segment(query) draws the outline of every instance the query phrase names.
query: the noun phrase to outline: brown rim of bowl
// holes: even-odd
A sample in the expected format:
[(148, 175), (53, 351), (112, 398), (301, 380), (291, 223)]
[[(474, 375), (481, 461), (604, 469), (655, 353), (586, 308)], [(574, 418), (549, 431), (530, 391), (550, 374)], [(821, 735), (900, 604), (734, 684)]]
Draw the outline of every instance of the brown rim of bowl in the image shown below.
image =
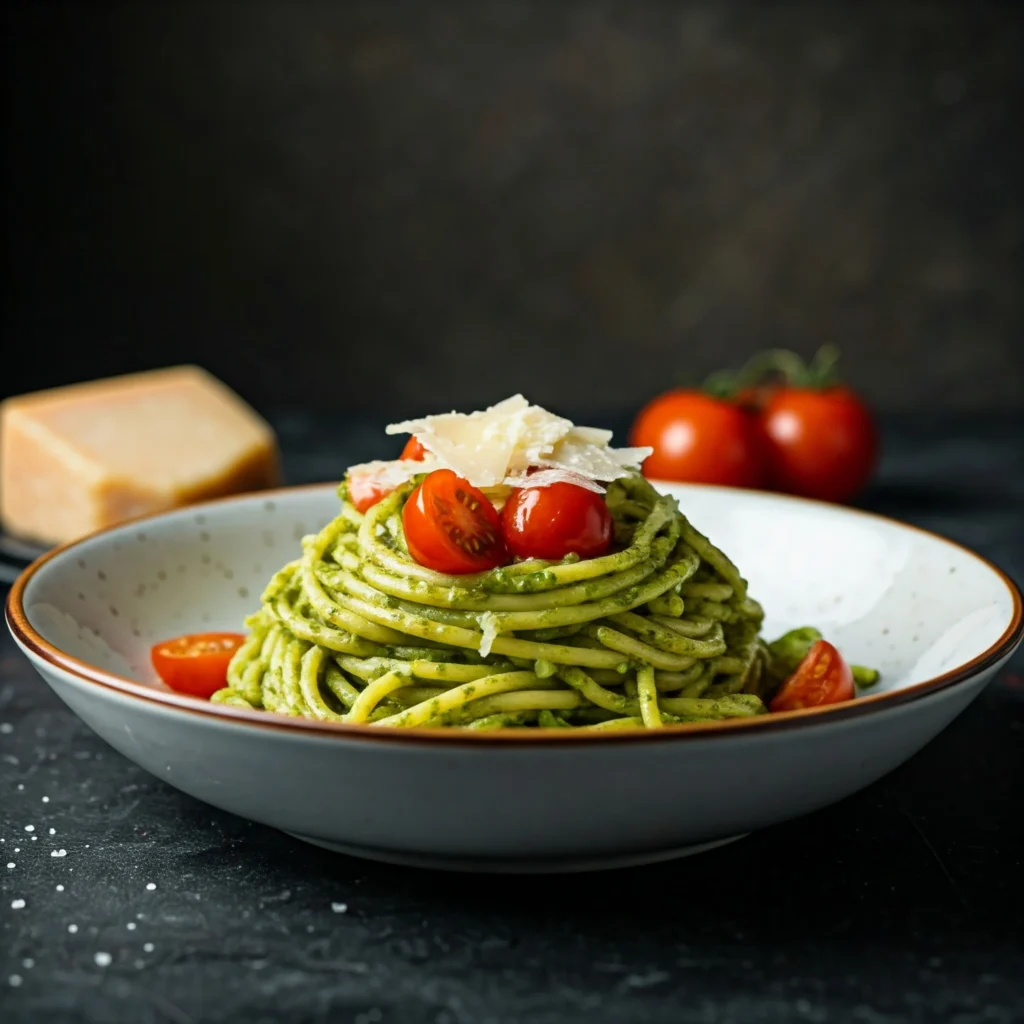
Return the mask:
[[(917, 532), (939, 542), (949, 544), (985, 565), (1000, 579), (1011, 595), (1013, 610), (1011, 620), (999, 639), (982, 653), (954, 669), (900, 690), (863, 696), (843, 704), (737, 719), (664, 726), (659, 729), (633, 729), (616, 731), (513, 729), (478, 732), (463, 729), (381, 727), (292, 717), (214, 703), (149, 686), (97, 668), (55, 647), (31, 626), (23, 608), (23, 593), (36, 572), (51, 560), (100, 536), (170, 515), (242, 500), (268, 500), (295, 493), (338, 486), (332, 482), (288, 487), (209, 500), (182, 509), (134, 518), (52, 549), (27, 567), (12, 585), (5, 606), (7, 624), (18, 643), (41, 659), (77, 678), (133, 698), (196, 715), (272, 729), (341, 736), (365, 741), (477, 746), (481, 744), (518, 749), (525, 745), (560, 746), (581, 743), (628, 743), (679, 740), (684, 737), (719, 737), (738, 732), (761, 733), (835, 722), (919, 700), (967, 680), (1009, 656), (1024, 637), (1024, 598), (1019, 587), (1003, 570), (973, 550), (939, 534), (883, 515), (843, 506), (842, 511)], [(679, 486), (715, 492), (733, 492), (735, 488), (654, 480), (653, 486)], [(815, 500), (758, 491), (779, 500), (834, 510), (835, 506)]]

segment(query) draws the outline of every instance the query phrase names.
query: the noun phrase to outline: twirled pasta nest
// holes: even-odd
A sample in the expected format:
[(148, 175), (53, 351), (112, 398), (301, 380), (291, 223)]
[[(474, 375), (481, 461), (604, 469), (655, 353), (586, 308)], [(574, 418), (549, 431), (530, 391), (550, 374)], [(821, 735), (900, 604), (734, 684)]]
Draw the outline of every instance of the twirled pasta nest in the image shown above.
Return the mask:
[(317, 534), (303, 539), (303, 556), (276, 573), (263, 595), (261, 609), (246, 622), (251, 634), (232, 660), (227, 684), (212, 700), (295, 716), (386, 726), (452, 726), (479, 729), (525, 726), (615, 729), (765, 714), (763, 699), (772, 685), (771, 654), (758, 635), (763, 613), (733, 562), (687, 521), (672, 497), (661, 496), (638, 474), (611, 483), (605, 496), (615, 524), (616, 552), (597, 558), (522, 562), (474, 576), (445, 576), (421, 566), (409, 556), (402, 529), (402, 507), (417, 481), (409, 481), (362, 516), (340, 486), (341, 513)]

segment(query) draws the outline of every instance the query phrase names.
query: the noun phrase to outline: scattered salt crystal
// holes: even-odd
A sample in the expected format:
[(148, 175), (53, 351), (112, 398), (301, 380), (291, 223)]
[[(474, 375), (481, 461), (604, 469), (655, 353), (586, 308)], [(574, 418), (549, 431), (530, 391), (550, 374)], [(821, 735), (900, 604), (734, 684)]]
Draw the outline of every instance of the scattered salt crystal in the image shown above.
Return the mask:
[(48, 831), (50, 835), (55, 835), (56, 833), (56, 829), (52, 827), (48, 829)]
[(146, 942), (143, 946), (144, 951), (148, 953), (152, 953), (155, 948), (154, 944), (151, 942)]
[(9, 985), (12, 987), (19, 987), (22, 983), (22, 977), (16, 974), (12, 974), (9, 978)]
[(152, 891), (156, 889), (156, 884), (152, 882), (148, 883), (147, 882), (146, 888), (147, 890)]
[(101, 951), (94, 954), (94, 960), (98, 967), (106, 967), (110, 965), (112, 961), (112, 957), (110, 953)]
[(13, 899), (11, 903), (11, 908), (15, 910), (21, 909), (25, 907), (26, 903), (24, 899)]
[(13, 730), (13, 726), (11, 723), (5, 722), (0, 724), (0, 733), (6, 734), (10, 734)]
[(21, 852), (20, 848), (16, 847), (14, 849), (14, 853), (16, 854)]
[(8, 869), (14, 869), (16, 866), (15, 862), (12, 861), (7, 863), (7, 865), (6, 865)]
[(65, 849), (61, 848), (60, 850), (51, 850), (51, 857), (57, 858), (61, 858), (66, 857), (67, 853)]
[(20, 783), (16, 786), (18, 791), (23, 791), (24, 789), (24, 784)]
[(31, 969), (34, 967), (35, 963), (34, 959), (30, 958), (25, 958), (23, 961), (23, 967), (26, 969)]
[(33, 835), (32, 834), (31, 839), (33, 841), (35, 841), (39, 838), (37, 836)]
[(24, 831), (29, 832), (29, 833), (34, 832), (35, 828), (34, 825), (28, 825), (24, 826)]
[(347, 912), (347, 904), (343, 903), (332, 902), (331, 908), (334, 913), (343, 913)]
[(61, 892), (65, 891), (64, 890), (64, 886), (61, 884), (57, 884), (56, 887), (56, 891)]
[(137, 926), (135, 922), (128, 922), (125, 927), (129, 930), (135, 930)]
[(41, 802), (46, 803), (50, 802), (50, 798), (48, 796), (44, 796), (41, 798)]
[(75, 924), (69, 924), (67, 929), (69, 933), (74, 934), (78, 932), (78, 926)]

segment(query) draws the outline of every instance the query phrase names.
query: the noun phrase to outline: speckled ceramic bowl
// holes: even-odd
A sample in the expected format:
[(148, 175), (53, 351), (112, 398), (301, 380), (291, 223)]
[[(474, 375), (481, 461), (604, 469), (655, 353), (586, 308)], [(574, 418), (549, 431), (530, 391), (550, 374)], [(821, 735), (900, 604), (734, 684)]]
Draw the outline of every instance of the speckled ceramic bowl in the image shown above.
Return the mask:
[(916, 752), (968, 704), (1022, 639), (1020, 591), (999, 570), (968, 550), (917, 529), (842, 508), (752, 492), (666, 485), (695, 524), (735, 559), (768, 612), (767, 635), (807, 623), (818, 625), (851, 660), (879, 667), (885, 679), (874, 691), (837, 707), (651, 731), (626, 732), (401, 730), (311, 722), (207, 703), (169, 692), (154, 676), (147, 655), (152, 642), (187, 631), (239, 629), (272, 572), (299, 552), (299, 539), (334, 516), (338, 503), (331, 485), (217, 502), (108, 530), (42, 557), (20, 577), (8, 597), (7, 618), (15, 639), (46, 681), (90, 727), (128, 758), (194, 797), (336, 850), (399, 863), (476, 870), (576, 870), (657, 860), (699, 850), (832, 803), (883, 776)]

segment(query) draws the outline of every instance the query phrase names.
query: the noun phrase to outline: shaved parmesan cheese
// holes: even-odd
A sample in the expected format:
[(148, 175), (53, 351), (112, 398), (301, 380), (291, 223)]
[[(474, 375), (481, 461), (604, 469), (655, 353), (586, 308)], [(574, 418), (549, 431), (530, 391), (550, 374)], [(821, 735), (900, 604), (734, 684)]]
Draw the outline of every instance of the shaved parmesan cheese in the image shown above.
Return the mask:
[[(610, 448), (611, 431), (577, 425), (529, 403), (522, 395), (515, 395), (485, 410), (464, 414), (454, 412), (406, 421), (386, 427), (387, 434), (412, 433), (428, 451), (425, 461), (367, 465), (396, 467), (385, 471), (396, 486), (415, 475), (443, 467), (451, 470), (483, 489), (505, 486), (548, 486), (556, 482), (570, 482), (601, 493), (600, 482), (609, 482), (639, 469), (644, 458), (651, 453), (651, 448)], [(544, 470), (527, 478), (529, 469)]]
[(558, 483), (568, 483), (598, 493), (603, 493), (605, 488), (593, 480), (578, 473), (562, 469), (544, 469), (531, 473), (516, 474), (506, 478), (506, 482), (517, 487), (543, 488)]
[(381, 489), (394, 489), (421, 473), (429, 472), (442, 466), (435, 460), (414, 461), (408, 460), (385, 461), (377, 460), (350, 467), (348, 474), (350, 478), (365, 477), (372, 479)]
[(497, 625), (498, 620), (494, 612), (484, 612), (477, 618), (482, 631), (482, 637), (479, 649), (479, 653), (485, 657), (489, 655), (494, 641), (498, 636)]

